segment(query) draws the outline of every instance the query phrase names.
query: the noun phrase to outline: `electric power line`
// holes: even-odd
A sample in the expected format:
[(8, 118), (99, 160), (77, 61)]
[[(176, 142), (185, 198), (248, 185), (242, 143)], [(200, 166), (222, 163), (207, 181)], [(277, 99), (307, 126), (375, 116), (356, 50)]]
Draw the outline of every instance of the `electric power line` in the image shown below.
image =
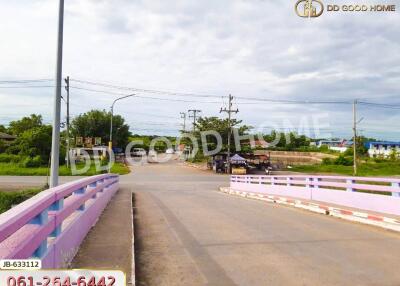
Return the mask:
[[(157, 100), (166, 101), (177, 102), (196, 103), (202, 103), (213, 104), (218, 103), (220, 102), (214, 101), (204, 101), (188, 100), (180, 99), (164, 98), (147, 96), (135, 95), (133, 97), (144, 99)], [(100, 93), (114, 95), (123, 96), (129, 94), (124, 93), (120, 93), (103, 90), (85, 88), (81, 87), (74, 86), (70, 86), (70, 88), (74, 89), (83, 90), (87, 91)]]
[(180, 96), (184, 96), (186, 97), (191, 96), (193, 97), (218, 98), (222, 96), (214, 95), (200, 94), (181, 92), (159, 91), (161, 90), (145, 89), (132, 87), (120, 86), (119, 85), (102, 83), (98, 82), (81, 80), (77, 79), (73, 79), (72, 81), (78, 82), (82, 84), (95, 85), (100, 86), (117, 89), (124, 90), (134, 91), (138, 92), (149, 93), (162, 94)]
[(363, 101), (359, 101), (358, 103), (365, 106), (373, 106), (382, 108), (395, 109), (400, 109), (400, 105), (396, 104), (384, 104), (368, 102)]
[(31, 83), (40, 82), (53, 81), (53, 79), (25, 79), (21, 80), (0, 80), (0, 84), (20, 84)]
[(52, 85), (31, 85), (27, 86), (0, 86), (0, 89), (14, 89), (31, 88), (53, 88), (56, 86)]

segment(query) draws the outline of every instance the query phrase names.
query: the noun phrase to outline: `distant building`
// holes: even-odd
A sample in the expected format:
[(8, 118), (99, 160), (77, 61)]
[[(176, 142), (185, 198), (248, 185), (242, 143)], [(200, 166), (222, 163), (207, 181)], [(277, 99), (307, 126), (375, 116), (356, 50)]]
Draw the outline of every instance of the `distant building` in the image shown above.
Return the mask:
[(271, 145), (270, 143), (265, 141), (266, 140), (255, 140), (254, 143), (254, 147), (260, 149), (265, 149), (270, 147)]
[(367, 149), (368, 149), (368, 153), (370, 157), (377, 157), (379, 156), (386, 157), (390, 156), (393, 152), (396, 152), (398, 157), (400, 156), (400, 142), (382, 141), (378, 141), (376, 142), (368, 142), (364, 144)]
[(13, 142), (17, 137), (15, 136), (0, 132), (0, 140), (3, 140), (9, 142)]
[(342, 139), (343, 140), (321, 140), (317, 142), (317, 147), (319, 148), (323, 146), (328, 146), (329, 149), (343, 153), (344, 152), (348, 149), (348, 147), (352, 146), (353, 142)]

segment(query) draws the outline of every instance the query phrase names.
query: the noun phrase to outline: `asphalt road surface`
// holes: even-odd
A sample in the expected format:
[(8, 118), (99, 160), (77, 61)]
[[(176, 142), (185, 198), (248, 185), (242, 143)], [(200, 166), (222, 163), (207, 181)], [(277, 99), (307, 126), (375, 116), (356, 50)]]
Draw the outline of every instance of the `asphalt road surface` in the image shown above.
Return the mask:
[[(44, 176), (0, 176), (0, 189), (21, 189), (35, 187), (43, 187), (48, 182), (48, 178)], [(59, 180), (60, 180), (60, 183), (64, 183), (79, 179), (84, 177), (78, 176), (61, 176)]]
[(400, 285), (400, 235), (373, 227), (346, 221), (293, 208), (230, 196), (217, 192), (217, 187), (229, 185), (227, 176), (217, 175), (182, 166), (176, 161), (164, 164), (153, 164), (136, 167), (131, 175), (121, 177), (122, 183), (130, 186), (135, 195), (137, 285), (287, 285)]

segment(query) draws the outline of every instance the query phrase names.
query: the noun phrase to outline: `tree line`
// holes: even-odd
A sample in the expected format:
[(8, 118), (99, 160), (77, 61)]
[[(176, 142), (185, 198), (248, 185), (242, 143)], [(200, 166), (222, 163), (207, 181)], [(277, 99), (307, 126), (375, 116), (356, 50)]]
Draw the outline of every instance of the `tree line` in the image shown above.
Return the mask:
[[(52, 126), (48, 124), (43, 124), (43, 116), (36, 114), (32, 114), (18, 120), (12, 121), (6, 127), (0, 124), (0, 132), (15, 136), (16, 140), (10, 141), (0, 140), (0, 162), (14, 163), (18, 163), (25, 167), (34, 167), (48, 164), (51, 152)], [(71, 146), (75, 145), (75, 138), (80, 137), (100, 137), (105, 146), (109, 140), (110, 120), (111, 113), (101, 110), (92, 110), (88, 112), (81, 114), (74, 118), (71, 122), (70, 130)], [(113, 136), (114, 146), (125, 147), (129, 142), (130, 133), (129, 126), (125, 123), (125, 119), (119, 115), (114, 115), (113, 120)], [(60, 164), (64, 164), (66, 155), (66, 130), (61, 131), (60, 150)]]

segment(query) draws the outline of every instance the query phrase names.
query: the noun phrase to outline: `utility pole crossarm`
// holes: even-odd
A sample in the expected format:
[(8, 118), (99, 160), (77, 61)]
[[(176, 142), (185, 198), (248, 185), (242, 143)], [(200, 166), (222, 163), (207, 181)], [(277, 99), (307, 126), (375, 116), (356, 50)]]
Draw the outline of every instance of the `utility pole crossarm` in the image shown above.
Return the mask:
[(194, 115), (189, 115), (189, 118), (193, 118), (193, 133), (195, 130), (196, 120), (198, 112), (199, 113), (201, 113), (201, 110), (193, 109), (189, 110), (188, 109), (188, 113), (192, 113)]
[(186, 130), (186, 113), (184, 112), (180, 112), (181, 117), (183, 120), (183, 132), (187, 131)]

